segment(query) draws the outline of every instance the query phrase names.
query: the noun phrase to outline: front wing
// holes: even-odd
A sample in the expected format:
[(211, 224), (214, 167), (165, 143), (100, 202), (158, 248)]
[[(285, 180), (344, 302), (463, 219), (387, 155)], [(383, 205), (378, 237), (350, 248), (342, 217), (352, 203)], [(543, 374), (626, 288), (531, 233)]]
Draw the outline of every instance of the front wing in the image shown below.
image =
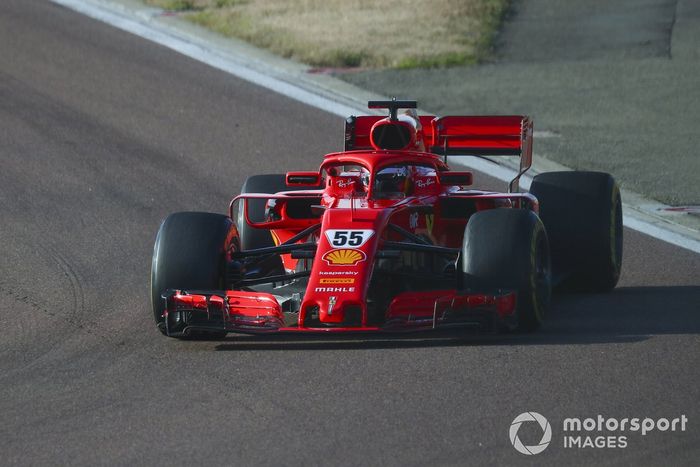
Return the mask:
[(501, 326), (510, 327), (514, 326), (517, 297), (516, 292), (500, 290), (488, 293), (474, 293), (455, 290), (443, 290), (400, 293), (392, 300), (386, 313), (386, 319), (381, 326), (365, 325), (366, 318), (361, 326), (305, 326), (303, 317), (298, 311), (285, 311), (275, 296), (267, 293), (240, 291), (192, 291), (168, 290), (162, 297), (166, 304), (164, 316), (166, 334), (173, 336), (185, 336), (197, 331), (214, 332), (233, 332), (253, 334), (266, 333), (321, 333), (421, 331), (460, 327), (474, 327), (484, 330), (494, 330)]

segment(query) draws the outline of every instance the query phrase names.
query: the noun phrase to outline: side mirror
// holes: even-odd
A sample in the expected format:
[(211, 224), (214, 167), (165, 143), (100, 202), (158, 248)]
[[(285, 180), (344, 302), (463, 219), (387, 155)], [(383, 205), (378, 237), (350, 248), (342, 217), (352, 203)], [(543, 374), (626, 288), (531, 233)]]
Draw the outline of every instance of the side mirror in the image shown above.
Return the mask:
[(444, 172), (437, 172), (439, 182), (441, 185), (454, 186), (470, 186), (473, 182), (473, 176), (471, 172), (463, 172), (448, 171)]
[(296, 186), (319, 187), (321, 181), (321, 177), (319, 172), (288, 172), (286, 175), (286, 186)]

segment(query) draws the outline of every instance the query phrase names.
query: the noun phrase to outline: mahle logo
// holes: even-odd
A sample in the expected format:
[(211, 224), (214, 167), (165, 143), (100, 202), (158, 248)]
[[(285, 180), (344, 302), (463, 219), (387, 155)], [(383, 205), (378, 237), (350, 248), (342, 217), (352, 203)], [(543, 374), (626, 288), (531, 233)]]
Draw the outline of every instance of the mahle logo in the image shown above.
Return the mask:
[[(519, 452), (526, 455), (534, 455), (543, 452), (547, 447), (551, 441), (552, 435), (552, 430), (547, 418), (536, 412), (526, 412), (517, 416), (511, 424), (509, 432), (510, 440), (514, 448)], [(524, 445), (517, 435), (521, 425), (526, 422), (537, 422), (543, 431), (543, 434), (539, 444), (530, 446)]]

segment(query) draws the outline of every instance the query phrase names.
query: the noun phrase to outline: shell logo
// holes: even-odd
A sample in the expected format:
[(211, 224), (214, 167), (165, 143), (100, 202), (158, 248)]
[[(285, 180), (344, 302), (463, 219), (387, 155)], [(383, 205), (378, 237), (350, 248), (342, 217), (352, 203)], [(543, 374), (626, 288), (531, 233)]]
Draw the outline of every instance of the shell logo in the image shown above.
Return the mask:
[(332, 266), (353, 266), (367, 259), (364, 251), (353, 249), (335, 249), (329, 251), (323, 255), (322, 259)]

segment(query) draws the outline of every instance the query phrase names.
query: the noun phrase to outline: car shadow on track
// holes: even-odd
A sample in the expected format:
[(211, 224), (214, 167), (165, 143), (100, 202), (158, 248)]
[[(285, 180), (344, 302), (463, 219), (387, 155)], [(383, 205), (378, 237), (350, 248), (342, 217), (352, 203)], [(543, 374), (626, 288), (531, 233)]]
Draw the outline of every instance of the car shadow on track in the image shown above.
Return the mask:
[(578, 345), (639, 342), (661, 334), (700, 334), (700, 286), (674, 286), (670, 287), (621, 287), (608, 294), (559, 294), (554, 296), (550, 315), (540, 331), (530, 334), (507, 333), (501, 334), (487, 334), (461, 331), (429, 332), (404, 334), (324, 335), (268, 335), (264, 336), (230, 335), (214, 349), (218, 351), (268, 350), (320, 350), (385, 349), (431, 347), (451, 347), (499, 345)]

